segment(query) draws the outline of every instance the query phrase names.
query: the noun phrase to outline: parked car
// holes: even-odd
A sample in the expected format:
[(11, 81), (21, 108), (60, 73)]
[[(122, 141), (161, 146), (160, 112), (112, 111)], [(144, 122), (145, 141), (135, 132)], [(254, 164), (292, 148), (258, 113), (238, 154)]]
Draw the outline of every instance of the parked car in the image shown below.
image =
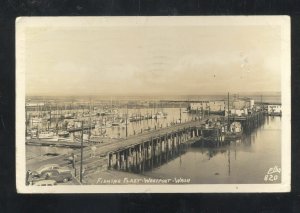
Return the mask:
[(70, 180), (72, 180), (72, 175), (70, 170), (66, 169), (55, 169), (51, 170), (48, 170), (43, 173), (42, 177), (46, 179), (47, 180), (55, 180), (57, 182), (66, 182)]
[(49, 170), (58, 169), (62, 169), (60, 168), (62, 167), (57, 164), (47, 164), (40, 167), (40, 168), (32, 172), (33, 177), (34, 176), (38, 176), (42, 175), (45, 171)]
[(41, 180), (36, 182), (32, 185), (37, 186), (53, 186), (57, 185), (57, 182), (54, 180)]

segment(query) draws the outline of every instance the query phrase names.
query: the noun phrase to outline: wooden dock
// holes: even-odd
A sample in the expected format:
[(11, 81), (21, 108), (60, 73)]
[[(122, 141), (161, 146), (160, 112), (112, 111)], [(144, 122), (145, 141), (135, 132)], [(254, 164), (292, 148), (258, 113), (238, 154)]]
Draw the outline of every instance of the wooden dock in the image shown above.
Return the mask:
[[(77, 142), (63, 141), (57, 141), (45, 140), (33, 139), (29, 139), (31, 140), (26, 140), (26, 145), (41, 146), (49, 146), (58, 147), (75, 148), (79, 148), (81, 147), (81, 143)], [(86, 147), (86, 145), (83, 146)]]
[[(219, 116), (211, 116), (201, 120), (195, 120), (184, 123), (177, 124), (164, 128), (156, 129), (129, 136), (125, 139), (121, 139), (110, 143), (106, 143), (94, 144), (93, 147), (97, 147), (92, 150), (90, 146), (83, 149), (83, 167), (85, 172), (111, 169), (141, 173), (147, 170), (152, 169), (176, 157), (183, 153), (189, 145), (201, 140), (208, 129), (205, 125), (207, 119), (217, 118)], [(43, 165), (51, 163), (56, 163), (64, 166), (71, 162), (65, 161), (71, 156), (63, 155), (54, 158), (32, 163), (27, 165), (27, 169), (31, 169), (33, 170)], [(246, 118), (240, 118), (244, 125), (248, 128), (253, 127), (257, 124), (262, 121), (261, 115), (254, 114)], [(222, 126), (225, 124), (217, 125), (214, 123), (209, 130), (213, 130), (217, 138), (218, 143), (224, 143), (224, 138), (221, 133)], [(74, 154), (78, 157), (75, 167), (78, 172), (79, 169), (80, 150), (74, 150)], [(237, 118), (230, 119), (230, 122), (237, 121)]]
[[(112, 156), (118, 155), (118, 159), (122, 157), (123, 153), (133, 149), (143, 149), (149, 148), (152, 140), (155, 145), (162, 144), (161, 147), (164, 151), (166, 149), (170, 150), (171, 143), (171, 139), (177, 138), (177, 143), (179, 143), (179, 136), (181, 139), (181, 143), (185, 142), (192, 137), (196, 137), (200, 134), (200, 130), (196, 132), (196, 126), (198, 127), (205, 122), (197, 120), (184, 123), (178, 124), (164, 128), (156, 129), (149, 131), (145, 131), (141, 133), (127, 137), (126, 139), (115, 140), (110, 143), (105, 143), (95, 144), (96, 150), (94, 154), (97, 156), (91, 159), (90, 158), (93, 153), (90, 147), (85, 147), (83, 150), (83, 162), (88, 161), (90, 164), (94, 159), (105, 158), (106, 165), (105, 166), (107, 169), (108, 167), (112, 168), (114, 167), (113, 163), (117, 164), (116, 162), (112, 161), (113, 157)], [(48, 159), (44, 161), (34, 162), (27, 165), (27, 169), (33, 170), (38, 168), (43, 165), (52, 163), (59, 164), (64, 166), (67, 164), (65, 160), (71, 156), (66, 155), (62, 155), (56, 157), (52, 159)], [(74, 155), (80, 156), (80, 150), (74, 150)], [(99, 167), (103, 167), (103, 165), (99, 165)], [(48, 142), (42, 142), (45, 144)]]

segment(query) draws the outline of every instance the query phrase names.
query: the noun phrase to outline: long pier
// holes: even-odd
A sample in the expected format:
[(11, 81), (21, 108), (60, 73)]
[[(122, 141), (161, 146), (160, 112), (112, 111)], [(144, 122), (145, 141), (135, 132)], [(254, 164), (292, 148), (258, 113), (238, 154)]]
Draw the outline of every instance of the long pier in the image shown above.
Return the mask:
[[(81, 143), (79, 142), (60, 141), (43, 140), (35, 139), (29, 139), (31, 140), (26, 140), (26, 145), (41, 146), (49, 146), (56, 147), (73, 148), (81, 148)], [(86, 147), (86, 145), (83, 146)]]
[[(96, 148), (95, 154), (97, 159), (101, 158), (105, 158), (105, 165), (99, 165), (99, 167), (122, 169), (122, 159), (132, 165), (133, 161), (129, 159), (135, 159), (135, 162), (141, 163), (146, 155), (149, 157), (149, 154), (146, 154), (146, 149), (152, 149), (149, 147), (153, 145), (152, 150), (155, 150), (155, 156), (162, 153), (171, 152), (173, 147), (177, 146), (184, 143), (187, 143), (190, 139), (199, 140), (200, 134), (200, 126), (205, 123), (202, 121), (196, 120), (178, 124), (164, 128), (148, 131), (127, 137), (126, 139), (122, 139), (109, 143), (105, 143), (94, 145)], [(31, 163), (27, 165), (27, 168), (33, 170), (45, 164), (56, 163), (65, 166), (66, 164), (66, 158), (71, 156), (63, 155), (55, 158)], [(92, 163), (90, 158), (92, 151), (90, 147), (85, 147), (83, 151), (83, 163), (87, 162)], [(74, 150), (74, 154), (78, 156), (80, 155), (80, 150)], [(133, 154), (138, 157), (133, 158)]]
[[(130, 136), (125, 139), (121, 139), (116, 141), (94, 145), (97, 149), (92, 150), (90, 146), (83, 149), (83, 166), (86, 173), (110, 169), (141, 173), (160, 165), (184, 153), (186, 149), (189, 145), (201, 140), (205, 135), (207, 131), (213, 131), (215, 139), (217, 145), (221, 145), (226, 143), (222, 129), (227, 123), (221, 123), (216, 121), (220, 116), (209, 116), (202, 120), (195, 120), (183, 123), (173, 125), (168, 127), (145, 132)], [(230, 122), (241, 120), (242, 124), (243, 125), (248, 128), (253, 128), (258, 125), (263, 121), (263, 114), (259, 112), (250, 116), (240, 118), (242, 117), (229, 118)], [(33, 170), (45, 164), (55, 163), (64, 166), (68, 164), (69, 155), (64, 155), (42, 161), (28, 163), (27, 168)], [(207, 119), (215, 120), (214, 125), (207, 128)], [(74, 150), (74, 155), (80, 156), (80, 150)], [(79, 161), (77, 161), (75, 167), (78, 172), (79, 170)]]
[(130, 140), (125, 145), (108, 152), (107, 158), (108, 162), (108, 169), (114, 169), (126, 171), (132, 171), (143, 172), (147, 166), (147, 168), (153, 168), (153, 164), (157, 164), (158, 162), (167, 161), (179, 152), (182, 147), (187, 147), (189, 144), (201, 139), (200, 138), (200, 129), (193, 125), (193, 126), (172, 128), (168, 129), (170, 131), (167, 131), (164, 129), (157, 134), (151, 134), (144, 138), (138, 141)]

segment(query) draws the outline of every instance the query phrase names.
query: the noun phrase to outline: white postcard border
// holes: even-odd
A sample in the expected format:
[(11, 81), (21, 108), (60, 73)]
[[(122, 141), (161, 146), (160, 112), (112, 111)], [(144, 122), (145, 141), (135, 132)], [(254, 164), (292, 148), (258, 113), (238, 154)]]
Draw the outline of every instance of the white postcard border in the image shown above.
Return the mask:
[[(189, 16), (175, 17), (170, 17), (22, 17), (16, 19), (16, 185), (18, 193), (213, 193), (230, 192), (234, 193), (253, 192), (264, 192), (268, 193), (275, 192), (289, 192), (291, 185), (291, 87), (290, 83), (291, 77), (290, 29), (290, 16), (212, 16), (194, 17)], [(25, 40), (25, 31), (27, 27), (50, 27), (54, 25), (64, 27), (78, 26), (83, 27), (107, 27), (111, 26), (146, 25), (164, 26), (179, 25), (201, 26), (206, 25), (212, 26), (221, 25), (244, 25), (280, 25), (282, 30), (281, 33), (282, 38), (281, 43), (282, 55), (281, 60), (282, 116), (282, 134), (281, 138), (282, 152), (282, 184), (209, 184), (165, 185), (81, 185), (47, 187), (25, 186), (25, 179), (26, 168), (25, 163), (25, 98)]]

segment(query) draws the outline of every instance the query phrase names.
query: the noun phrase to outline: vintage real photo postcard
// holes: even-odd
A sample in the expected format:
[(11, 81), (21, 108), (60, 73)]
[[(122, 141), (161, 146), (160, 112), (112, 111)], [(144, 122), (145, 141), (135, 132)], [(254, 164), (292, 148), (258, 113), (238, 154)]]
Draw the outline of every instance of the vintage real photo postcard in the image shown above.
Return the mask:
[(290, 37), (290, 18), (286, 16), (263, 16), (175, 17), (21, 17), (16, 19), (16, 182), (18, 193), (141, 193), (262, 192), (290, 192), (291, 164), (291, 133), (290, 78), (291, 74)]

